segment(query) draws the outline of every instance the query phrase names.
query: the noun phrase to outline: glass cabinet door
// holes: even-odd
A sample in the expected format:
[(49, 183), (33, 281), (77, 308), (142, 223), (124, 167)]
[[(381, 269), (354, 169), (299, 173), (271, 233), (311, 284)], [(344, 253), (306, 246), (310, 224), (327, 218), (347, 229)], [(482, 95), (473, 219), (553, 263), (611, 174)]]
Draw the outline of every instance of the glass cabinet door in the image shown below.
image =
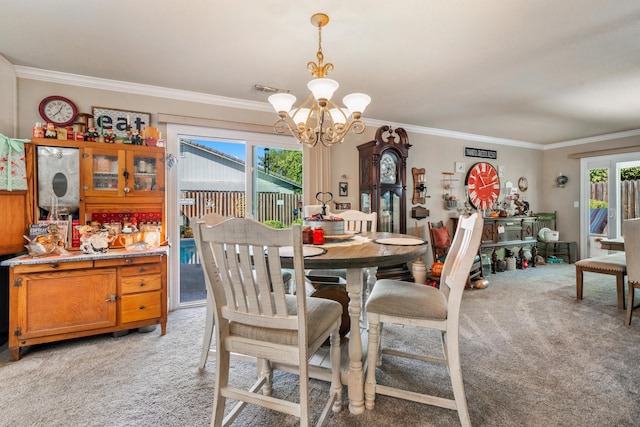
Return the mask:
[(102, 150), (98, 148), (90, 148), (84, 150), (83, 161), (83, 169), (86, 177), (83, 189), (86, 196), (116, 196), (123, 195), (120, 177), (120, 171), (124, 166), (124, 157), (122, 153), (118, 151), (108, 150)]
[(156, 157), (149, 157), (141, 155), (135, 155), (133, 160), (134, 176), (134, 186), (133, 190), (136, 192), (147, 192), (156, 191), (157, 187), (156, 173), (157, 169), (157, 162)]

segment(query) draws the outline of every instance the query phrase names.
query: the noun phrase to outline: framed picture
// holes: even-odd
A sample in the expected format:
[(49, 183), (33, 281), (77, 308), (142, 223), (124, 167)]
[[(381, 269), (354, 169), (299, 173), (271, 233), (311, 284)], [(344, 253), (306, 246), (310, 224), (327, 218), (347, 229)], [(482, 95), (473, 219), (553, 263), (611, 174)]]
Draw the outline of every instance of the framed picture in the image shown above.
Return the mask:
[(348, 196), (348, 183), (346, 182), (339, 182), (339, 196)]
[(350, 210), (351, 208), (351, 203), (349, 202), (337, 203), (339, 202), (334, 202), (336, 207), (336, 210)]
[(127, 128), (130, 126), (137, 129), (142, 133), (145, 126), (151, 126), (151, 117), (150, 113), (122, 110), (110, 108), (93, 106), (92, 112), (96, 129), (101, 133), (105, 129), (112, 129), (116, 136), (127, 137)]

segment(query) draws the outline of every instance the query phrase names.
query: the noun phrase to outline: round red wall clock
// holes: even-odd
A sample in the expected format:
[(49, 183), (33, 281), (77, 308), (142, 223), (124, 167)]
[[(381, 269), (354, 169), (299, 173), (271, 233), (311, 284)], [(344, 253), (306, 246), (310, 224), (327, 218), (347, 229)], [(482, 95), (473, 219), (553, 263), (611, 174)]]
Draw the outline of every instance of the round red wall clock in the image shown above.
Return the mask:
[(478, 162), (471, 167), (467, 173), (465, 182), (467, 195), (470, 202), (476, 209), (483, 210), (490, 210), (498, 199), (500, 192), (500, 183), (497, 171), (492, 165), (486, 162)]

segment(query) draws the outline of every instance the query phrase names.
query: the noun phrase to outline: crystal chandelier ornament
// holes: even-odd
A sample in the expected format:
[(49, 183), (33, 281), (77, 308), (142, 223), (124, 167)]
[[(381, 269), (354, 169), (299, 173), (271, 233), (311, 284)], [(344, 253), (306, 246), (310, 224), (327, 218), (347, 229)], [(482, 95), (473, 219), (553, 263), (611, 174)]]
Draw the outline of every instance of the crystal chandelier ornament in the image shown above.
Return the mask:
[(372, 99), (367, 95), (362, 93), (353, 93), (343, 97), (343, 102), (346, 108), (338, 106), (331, 98), (339, 86), (339, 82), (325, 77), (334, 67), (332, 63), (324, 63), (324, 57), (322, 51), (322, 27), (329, 23), (329, 18), (326, 14), (318, 13), (311, 16), (311, 23), (318, 28), (318, 50), (316, 54), (317, 63), (311, 61), (306, 65), (315, 78), (306, 85), (311, 93), (303, 104), (293, 110), (292, 107), (296, 100), (294, 95), (287, 93), (278, 93), (271, 95), (268, 99), (278, 114), (279, 118), (274, 125), (274, 129), (279, 133), (284, 133), (288, 131), (295, 136), (298, 141), (313, 147), (319, 142), (325, 146), (329, 147), (344, 140), (345, 135), (352, 129), (355, 134), (360, 134), (365, 130), (365, 126), (360, 117)]

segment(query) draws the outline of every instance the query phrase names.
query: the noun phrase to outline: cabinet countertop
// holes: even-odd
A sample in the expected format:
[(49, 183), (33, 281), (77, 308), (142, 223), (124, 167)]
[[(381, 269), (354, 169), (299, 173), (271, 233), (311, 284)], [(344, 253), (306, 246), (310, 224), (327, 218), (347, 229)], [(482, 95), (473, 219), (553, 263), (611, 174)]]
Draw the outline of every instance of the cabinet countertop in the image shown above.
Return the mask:
[(162, 246), (158, 248), (139, 252), (133, 252), (122, 249), (112, 249), (105, 253), (100, 253), (86, 254), (80, 251), (68, 251), (68, 254), (60, 255), (37, 257), (32, 257), (27, 254), (4, 260), (0, 264), (0, 266), (6, 266), (27, 265), (66, 262), (89, 260), (140, 257), (159, 255), (164, 255), (168, 254), (169, 246)]

